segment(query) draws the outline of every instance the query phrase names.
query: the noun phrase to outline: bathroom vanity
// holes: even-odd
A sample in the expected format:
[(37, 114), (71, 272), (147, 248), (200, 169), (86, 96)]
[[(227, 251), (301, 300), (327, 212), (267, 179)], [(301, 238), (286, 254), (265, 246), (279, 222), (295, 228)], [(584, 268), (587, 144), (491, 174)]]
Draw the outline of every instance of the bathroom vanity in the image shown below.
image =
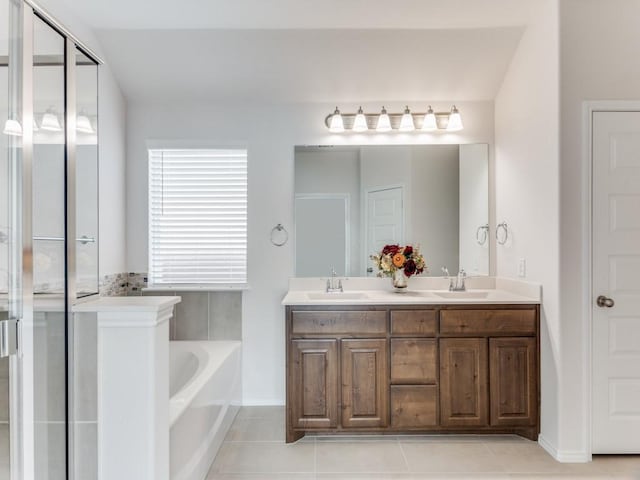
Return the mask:
[(308, 291), (311, 282), (292, 279), (292, 287), (282, 303), (286, 305), (287, 367), (286, 424), (287, 442), (293, 442), (310, 432), (326, 434), (469, 433), (515, 433), (536, 441), (539, 430), (539, 316), (539, 286), (509, 280), (485, 278), (481, 280), (487, 288), (448, 293), (435, 279), (425, 279), (421, 288), (403, 294), (366, 288), (386, 286), (377, 279), (354, 280), (362, 290), (331, 294)]

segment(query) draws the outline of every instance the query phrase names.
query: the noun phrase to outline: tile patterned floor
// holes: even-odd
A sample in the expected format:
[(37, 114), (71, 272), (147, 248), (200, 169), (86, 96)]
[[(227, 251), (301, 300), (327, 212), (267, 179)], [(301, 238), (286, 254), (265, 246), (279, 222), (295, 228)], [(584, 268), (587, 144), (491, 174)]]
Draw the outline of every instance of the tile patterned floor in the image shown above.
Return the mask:
[(451, 480), (474, 479), (496, 480), (511, 479), (549, 479), (553, 480), (596, 479), (640, 480), (640, 456), (595, 456), (593, 462), (586, 464), (565, 464), (557, 462), (536, 443), (516, 436), (410, 436), (318, 437), (308, 436), (293, 444), (284, 444), (284, 409), (280, 407), (244, 407), (237, 416), (209, 473), (207, 480)]

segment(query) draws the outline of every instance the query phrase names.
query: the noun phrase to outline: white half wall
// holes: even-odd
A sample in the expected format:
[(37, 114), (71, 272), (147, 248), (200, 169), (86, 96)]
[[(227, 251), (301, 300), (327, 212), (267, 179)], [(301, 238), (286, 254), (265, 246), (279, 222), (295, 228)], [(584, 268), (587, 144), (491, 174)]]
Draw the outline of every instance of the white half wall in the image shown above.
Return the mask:
[[(147, 143), (188, 146), (242, 146), (248, 149), (249, 172), (248, 247), (249, 290), (243, 293), (243, 392), (245, 404), (283, 404), (285, 388), (285, 355), (284, 310), (280, 303), (288, 287), (288, 278), (294, 274), (294, 237), (283, 247), (277, 248), (270, 243), (269, 232), (279, 222), (293, 233), (294, 161), (294, 145), (346, 145), (448, 143), (493, 143), (493, 102), (456, 102), (463, 116), (466, 130), (455, 134), (339, 135), (329, 133), (323, 123), (325, 116), (335, 108), (335, 104), (239, 105), (207, 104), (192, 105), (178, 104), (157, 105), (130, 103), (127, 113), (127, 266), (129, 271), (147, 271)], [(408, 99), (400, 104), (385, 104), (390, 111), (402, 111), (406, 103), (413, 103)], [(447, 109), (453, 101), (433, 102), (436, 109)], [(368, 111), (377, 111), (382, 102), (361, 105)]]
[(558, 0), (541, 0), (536, 3), (538, 11), (524, 33), (495, 101), (495, 123), (496, 222), (506, 221), (509, 226), (509, 240), (506, 245), (497, 247), (497, 275), (516, 278), (520, 258), (526, 261), (526, 279), (543, 283), (543, 299), (541, 319), (541, 435), (548, 444), (561, 451), (562, 413), (561, 401), (571, 377), (562, 377), (562, 349), (564, 345), (560, 317), (559, 274), (559, 56), (558, 33)]
[(591, 419), (586, 400), (590, 395), (588, 379), (590, 373), (589, 344), (584, 340), (590, 328), (587, 307), (590, 303), (588, 260), (589, 252), (585, 241), (590, 236), (585, 219), (589, 193), (582, 180), (588, 167), (583, 163), (583, 103), (589, 100), (640, 101), (640, 64), (637, 59), (640, 48), (640, 30), (637, 25), (640, 14), (640, 0), (561, 0), (560, 5), (561, 90), (561, 129), (562, 157), (560, 177), (561, 197), (561, 249), (560, 280), (562, 299), (562, 336), (568, 340), (562, 343), (564, 372), (571, 381), (564, 386), (561, 409), (562, 449), (589, 455), (591, 450), (590, 431)]

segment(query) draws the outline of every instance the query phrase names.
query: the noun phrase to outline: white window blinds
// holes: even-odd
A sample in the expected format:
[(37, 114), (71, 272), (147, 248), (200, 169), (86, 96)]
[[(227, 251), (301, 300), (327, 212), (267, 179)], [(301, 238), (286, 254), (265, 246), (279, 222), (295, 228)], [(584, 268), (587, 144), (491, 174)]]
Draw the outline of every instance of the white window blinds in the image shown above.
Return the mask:
[(247, 150), (165, 150), (149, 150), (149, 286), (197, 286), (227, 284), (246, 284), (247, 278)]

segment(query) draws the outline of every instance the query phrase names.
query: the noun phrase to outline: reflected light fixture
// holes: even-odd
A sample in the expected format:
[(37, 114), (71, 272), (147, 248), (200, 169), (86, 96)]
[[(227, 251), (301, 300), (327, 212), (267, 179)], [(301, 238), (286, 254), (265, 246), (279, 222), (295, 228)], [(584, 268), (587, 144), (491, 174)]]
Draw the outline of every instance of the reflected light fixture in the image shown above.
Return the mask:
[(376, 131), (381, 133), (388, 132), (392, 130), (390, 118), (384, 106), (383, 106), (377, 122)]
[(39, 131), (39, 128), (35, 118), (34, 116), (33, 121), (33, 132), (35, 132)]
[(360, 133), (368, 130), (367, 121), (361, 106), (360, 106), (356, 114), (353, 125), (352, 131)]
[(95, 132), (92, 126), (89, 118), (84, 111), (81, 111), (76, 120), (76, 130), (81, 133), (90, 134), (96, 133)]
[(454, 104), (449, 115), (449, 121), (447, 127), (447, 131), (459, 131), (463, 129), (463, 125), (461, 117), (457, 108)]
[(331, 115), (329, 130), (332, 133), (341, 133), (345, 131), (342, 116), (337, 106), (336, 108), (332, 116)]
[(427, 112), (424, 117), (422, 128), (422, 131), (435, 131), (438, 129), (436, 117), (431, 105), (429, 105)]
[(407, 132), (414, 131), (415, 127), (413, 117), (411, 114), (408, 106), (406, 106), (403, 114), (401, 118), (400, 125), (398, 130), (402, 132)]
[(3, 130), (3, 134), (10, 136), (22, 136), (23, 133), (21, 124), (16, 120), (11, 118), (6, 120)]
[(59, 132), (63, 130), (61, 126), (59, 120), (57, 116), (54, 112), (52, 108), (49, 108), (42, 117), (40, 129), (55, 132)]
[(463, 130), (463, 124), (460, 112), (454, 104), (449, 111), (436, 111), (429, 105), (426, 113), (412, 113), (407, 104), (402, 113), (389, 113), (384, 106), (379, 114), (366, 114), (360, 106), (356, 113), (341, 113), (338, 107), (325, 117), (325, 126), (333, 133), (351, 133), (374, 132), (378, 133), (395, 132), (453, 132)]

